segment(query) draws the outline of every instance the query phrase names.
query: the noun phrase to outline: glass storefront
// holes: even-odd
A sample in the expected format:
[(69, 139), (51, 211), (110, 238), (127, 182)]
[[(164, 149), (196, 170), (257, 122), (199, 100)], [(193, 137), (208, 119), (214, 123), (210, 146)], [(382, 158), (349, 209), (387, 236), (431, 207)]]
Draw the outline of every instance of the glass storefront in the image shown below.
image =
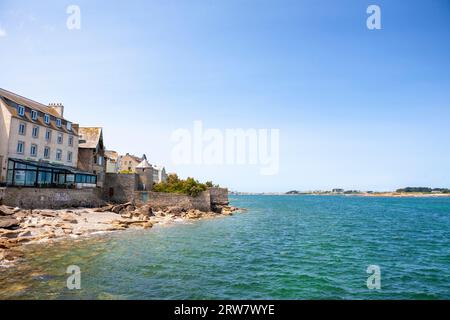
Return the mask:
[(9, 159), (8, 163), (7, 182), (8, 186), (41, 187), (56, 187), (67, 188), (74, 187), (78, 183), (96, 185), (97, 179), (96, 175), (84, 172), (78, 171), (72, 168), (54, 165), (47, 163), (36, 162), (16, 159)]

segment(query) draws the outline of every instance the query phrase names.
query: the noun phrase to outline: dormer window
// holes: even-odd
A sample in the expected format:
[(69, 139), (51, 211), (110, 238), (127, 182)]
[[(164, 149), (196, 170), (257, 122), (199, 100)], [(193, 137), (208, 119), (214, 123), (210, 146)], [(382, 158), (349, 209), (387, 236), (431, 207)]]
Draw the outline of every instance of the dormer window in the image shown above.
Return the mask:
[(50, 124), (50, 116), (47, 114), (45, 114), (44, 117), (44, 121), (46, 124)]
[(71, 122), (67, 122), (66, 126), (68, 131), (71, 131), (72, 129), (72, 123)]
[(31, 117), (33, 121), (36, 121), (38, 118), (38, 112), (34, 110), (31, 110)]
[(57, 127), (61, 127), (61, 119), (56, 119), (56, 125)]
[(25, 107), (20, 105), (18, 107), (18, 112), (19, 116), (24, 116), (25, 114)]

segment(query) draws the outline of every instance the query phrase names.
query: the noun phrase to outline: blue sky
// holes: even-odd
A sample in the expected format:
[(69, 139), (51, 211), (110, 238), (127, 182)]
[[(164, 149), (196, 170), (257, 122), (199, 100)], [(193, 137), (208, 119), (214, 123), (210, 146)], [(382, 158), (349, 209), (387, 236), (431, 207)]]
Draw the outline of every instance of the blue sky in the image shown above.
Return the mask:
[[(199, 0), (121, 1), (48, 1), (0, 0), (0, 86), (44, 103), (64, 102), (66, 117), (84, 126), (103, 126), (107, 147), (123, 153), (146, 154), (151, 162), (164, 165), (181, 176), (194, 176), (202, 180), (211, 180), (239, 191), (278, 191), (341, 188), (369, 190), (388, 190), (406, 186), (450, 187), (450, 2), (445, 0), (419, 1), (301, 1), (231, 0), (223, 1)], [(278, 175), (262, 176), (257, 166), (205, 166), (172, 164), (170, 135), (178, 128), (192, 129), (194, 120), (201, 120), (206, 128), (280, 129), (280, 169)], [(371, 4), (380, 5), (382, 15), (382, 30), (368, 30), (366, 8)], [(81, 8), (81, 30), (68, 31), (66, 8), (73, 3)]]

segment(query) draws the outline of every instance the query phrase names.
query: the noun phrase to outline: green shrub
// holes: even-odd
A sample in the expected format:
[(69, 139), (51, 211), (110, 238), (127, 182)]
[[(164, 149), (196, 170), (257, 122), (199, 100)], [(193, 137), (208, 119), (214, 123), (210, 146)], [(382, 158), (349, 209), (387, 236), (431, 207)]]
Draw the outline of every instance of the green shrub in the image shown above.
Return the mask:
[(123, 170), (118, 173), (120, 174), (130, 174), (135, 173), (131, 170)]
[(180, 179), (176, 174), (170, 174), (165, 182), (158, 183), (153, 186), (153, 191), (158, 192), (174, 193), (190, 195), (191, 196), (198, 196), (201, 192), (205, 191), (209, 188), (215, 186), (211, 183), (213, 182), (201, 183), (190, 177), (185, 180)]

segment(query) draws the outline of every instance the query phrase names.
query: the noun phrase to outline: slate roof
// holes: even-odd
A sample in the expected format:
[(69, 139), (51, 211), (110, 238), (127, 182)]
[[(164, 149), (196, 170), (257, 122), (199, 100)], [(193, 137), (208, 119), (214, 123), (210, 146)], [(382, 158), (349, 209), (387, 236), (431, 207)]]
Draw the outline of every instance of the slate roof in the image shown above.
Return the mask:
[(143, 161), (136, 166), (136, 168), (140, 168), (144, 169), (148, 168), (152, 168), (152, 167), (145, 158)]
[(102, 128), (98, 127), (80, 127), (79, 130), (79, 138), (80, 136), (79, 144), (79, 148), (94, 149), (96, 149), (102, 139)]
[(119, 157), (119, 156), (118, 152), (110, 150), (106, 150), (105, 153), (105, 157), (112, 160), (116, 160), (117, 161)]
[[(67, 130), (66, 124), (70, 121), (59, 115), (53, 108), (27, 98), (21, 96), (1, 88), (0, 89), (0, 100), (2, 100), (10, 113), (12, 117), (28, 122), (51, 128), (51, 129), (71, 134), (78, 135), (78, 125), (72, 123), (72, 130)], [(24, 116), (20, 116), (17, 109), (18, 105), (24, 106), (26, 110)], [(38, 112), (38, 116), (37, 120), (31, 119), (31, 114), (30, 110), (34, 110)], [(44, 114), (48, 114), (50, 117), (50, 123), (48, 124), (44, 122)], [(62, 120), (62, 126), (60, 127), (56, 126), (56, 120), (57, 118)]]

